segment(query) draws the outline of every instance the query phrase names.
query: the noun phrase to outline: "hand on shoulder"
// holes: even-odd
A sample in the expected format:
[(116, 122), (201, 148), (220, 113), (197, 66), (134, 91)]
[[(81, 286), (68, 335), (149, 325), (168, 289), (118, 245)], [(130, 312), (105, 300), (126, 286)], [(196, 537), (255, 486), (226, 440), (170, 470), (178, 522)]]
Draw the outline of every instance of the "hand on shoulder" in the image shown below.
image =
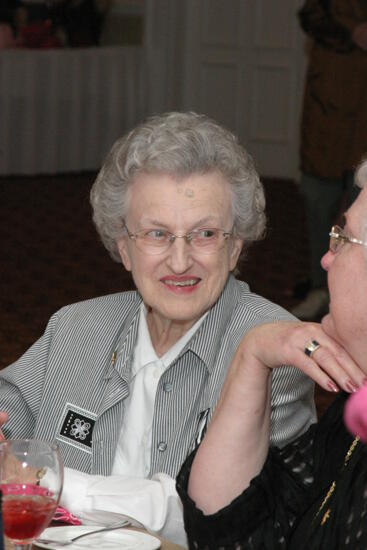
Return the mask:
[[(255, 379), (261, 371), (274, 369), (284, 365), (293, 365), (301, 370), (327, 391), (338, 391), (342, 389), (350, 393), (354, 391), (363, 384), (366, 378), (365, 374), (341, 345), (327, 334), (319, 323), (308, 323), (296, 321), (283, 321), (256, 326), (246, 333), (241, 342), (234, 359), (231, 368), (241, 376), (243, 372), (247, 378), (252, 372)], [(311, 341), (319, 345), (315, 351), (308, 355), (305, 351), (307, 346)]]

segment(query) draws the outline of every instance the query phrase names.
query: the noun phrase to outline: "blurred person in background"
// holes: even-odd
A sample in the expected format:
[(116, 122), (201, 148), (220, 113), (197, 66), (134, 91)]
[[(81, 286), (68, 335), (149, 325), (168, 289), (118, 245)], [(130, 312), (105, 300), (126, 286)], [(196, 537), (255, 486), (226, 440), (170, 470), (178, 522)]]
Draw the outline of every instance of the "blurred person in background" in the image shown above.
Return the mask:
[(329, 300), (325, 274), (320, 265), (320, 259), (327, 249), (327, 237), (330, 226), (338, 221), (339, 213), (355, 199), (357, 190), (352, 186), (354, 169), (367, 149), (367, 2), (363, 0), (307, 0), (298, 14), (302, 28), (312, 40), (310, 47), (308, 69), (306, 79), (301, 127), (301, 173), (300, 190), (304, 199), (310, 251), (310, 277), (305, 281), (299, 281), (294, 289), (294, 296), (302, 300), (292, 311), (293, 315), (304, 320), (317, 320), (327, 312)]

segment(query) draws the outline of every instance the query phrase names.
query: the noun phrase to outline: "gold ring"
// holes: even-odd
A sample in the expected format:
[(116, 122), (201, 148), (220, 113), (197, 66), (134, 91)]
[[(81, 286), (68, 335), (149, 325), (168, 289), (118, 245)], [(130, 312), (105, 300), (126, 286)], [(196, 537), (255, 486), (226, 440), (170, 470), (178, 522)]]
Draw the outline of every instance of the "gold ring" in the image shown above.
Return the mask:
[(315, 340), (310, 340), (306, 345), (304, 349), (304, 353), (308, 356), (312, 358), (312, 356), (316, 350), (320, 347), (320, 344)]

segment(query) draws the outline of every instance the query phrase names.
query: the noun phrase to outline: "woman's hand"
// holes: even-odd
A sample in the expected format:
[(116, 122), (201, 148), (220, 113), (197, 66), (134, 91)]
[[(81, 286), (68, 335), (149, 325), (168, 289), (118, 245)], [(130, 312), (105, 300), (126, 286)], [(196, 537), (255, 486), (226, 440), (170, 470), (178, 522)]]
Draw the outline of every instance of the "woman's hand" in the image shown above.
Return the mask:
[(5, 439), (5, 438), (1, 428), (8, 420), (8, 413), (4, 411), (0, 411), (0, 441), (6, 440)]
[[(38, 485), (40, 480), (44, 476), (45, 471), (31, 466), (27, 464), (26, 466), (23, 461), (11, 454), (6, 454), (4, 461), (4, 473), (6, 470), (6, 477), (3, 476), (2, 482), (5, 484), (20, 484)], [(21, 484), (19, 480), (22, 480)]]
[[(231, 363), (214, 415), (204, 439), (198, 450), (192, 466), (188, 490), (191, 497), (206, 514), (213, 513), (229, 503), (245, 489), (262, 468), (268, 452), (269, 442), (271, 402), (271, 374), (273, 369), (286, 365), (297, 367), (328, 391), (338, 391), (340, 387), (351, 393), (364, 383), (366, 378), (364, 373), (342, 347), (325, 333), (320, 324), (294, 321), (263, 324), (253, 328), (245, 334)], [(305, 353), (306, 348), (311, 341), (320, 344), (310, 356)]]
[[(366, 375), (341, 345), (325, 333), (321, 325), (316, 323), (297, 322), (282, 322), (260, 325), (247, 332), (240, 344), (231, 366), (231, 370), (235, 371), (235, 376), (241, 376), (241, 370), (246, 376), (255, 368), (257, 373), (264, 369), (272, 369), (285, 365), (293, 365), (301, 370), (327, 391), (337, 391), (341, 388), (350, 393), (366, 382)], [(320, 346), (309, 356), (305, 353), (306, 347), (311, 341), (316, 341)]]

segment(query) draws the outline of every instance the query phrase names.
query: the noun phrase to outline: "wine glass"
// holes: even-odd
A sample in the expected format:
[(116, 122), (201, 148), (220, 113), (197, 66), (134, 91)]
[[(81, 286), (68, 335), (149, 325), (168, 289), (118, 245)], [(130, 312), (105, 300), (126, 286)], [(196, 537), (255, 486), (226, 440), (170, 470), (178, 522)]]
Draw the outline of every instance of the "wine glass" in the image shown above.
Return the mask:
[(57, 445), (46, 441), (27, 439), (0, 441), (0, 488), (2, 492), (2, 507), (4, 534), (13, 542), (15, 550), (31, 550), (31, 544), (49, 524), (55, 512), (61, 493), (63, 481), (63, 470), (60, 453)]

